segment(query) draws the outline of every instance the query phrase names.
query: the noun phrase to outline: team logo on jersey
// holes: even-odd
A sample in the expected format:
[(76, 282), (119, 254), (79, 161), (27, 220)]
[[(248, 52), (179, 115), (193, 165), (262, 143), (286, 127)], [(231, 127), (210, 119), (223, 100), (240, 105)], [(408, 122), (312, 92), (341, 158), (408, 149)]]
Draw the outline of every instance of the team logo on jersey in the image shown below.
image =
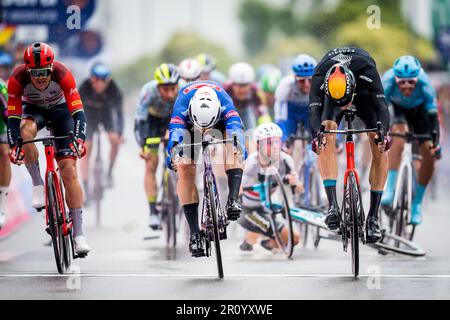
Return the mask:
[(235, 110), (230, 110), (229, 113), (228, 111), (224, 117), (225, 119), (226, 120), (232, 117), (239, 117), (239, 115), (237, 111)]
[(179, 117), (177, 116), (175, 117), (173, 117), (170, 122), (172, 124), (176, 124), (185, 125), (185, 121)]
[(76, 100), (72, 102), (71, 105), (74, 106), (81, 105), (82, 104), (81, 100)]
[(221, 87), (218, 86), (211, 83), (194, 83), (183, 90), (183, 93), (186, 94), (193, 90), (199, 89), (199, 88), (207, 86), (210, 87), (219, 92), (222, 91)]
[(14, 111), (15, 110), (15, 106), (14, 105), (10, 105), (9, 107), (8, 105), (8, 111)]

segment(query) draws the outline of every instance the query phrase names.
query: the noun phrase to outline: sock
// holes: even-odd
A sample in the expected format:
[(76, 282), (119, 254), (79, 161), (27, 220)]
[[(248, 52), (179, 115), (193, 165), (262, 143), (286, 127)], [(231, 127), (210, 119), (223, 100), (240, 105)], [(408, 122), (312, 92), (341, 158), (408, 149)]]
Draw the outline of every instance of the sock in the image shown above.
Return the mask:
[(6, 204), (6, 198), (8, 194), (9, 187), (0, 186), (0, 211), (5, 212)]
[(383, 193), (383, 191), (377, 190), (371, 190), (370, 195), (370, 210), (369, 208), (368, 219), (369, 217), (373, 218), (378, 219), (378, 215), (379, 209), (380, 204)]
[(336, 192), (336, 180), (326, 179), (328, 180), (324, 180), (323, 182), (327, 196), (327, 197), (329, 204), (330, 207), (338, 207)]
[(393, 192), (394, 192), (396, 184), (398, 174), (398, 170), (389, 170), (386, 184), (386, 191)]
[(72, 208), (70, 209), (69, 210), (69, 216), (72, 221), (73, 225), (73, 235), (74, 237), (83, 235), (82, 226), (82, 209), (80, 208)]
[(417, 205), (422, 203), (426, 188), (427, 187), (423, 185), (419, 183), (418, 183), (415, 191), (415, 195), (413, 200), (413, 204)]
[(241, 182), (243, 173), (243, 170), (239, 168), (234, 168), (236, 169), (231, 169), (226, 171), (226, 172), (228, 179), (228, 184), (229, 190), (228, 199), (234, 199), (234, 200), (238, 199)]
[(149, 196), (148, 199), (149, 207), (150, 211), (150, 215), (155, 215), (157, 214), (156, 205), (156, 196)]
[(198, 220), (198, 209), (199, 203), (194, 203), (192, 204), (184, 205), (183, 208), (187, 222), (188, 222), (190, 230), (190, 234), (198, 233), (200, 232)]
[(33, 164), (25, 164), (25, 166), (29, 173), (31, 177), (33, 186), (39, 186), (44, 185), (44, 182), (42, 178), (40, 173), (39, 162), (37, 162)]

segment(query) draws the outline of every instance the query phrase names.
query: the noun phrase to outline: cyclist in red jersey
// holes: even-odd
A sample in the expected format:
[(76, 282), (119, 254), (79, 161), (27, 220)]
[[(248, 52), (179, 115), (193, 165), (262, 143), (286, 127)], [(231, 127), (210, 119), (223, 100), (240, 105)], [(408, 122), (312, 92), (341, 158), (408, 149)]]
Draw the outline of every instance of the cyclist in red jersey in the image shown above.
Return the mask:
[(17, 140), (20, 135), (25, 141), (34, 139), (41, 128), (48, 127), (54, 136), (66, 136), (73, 130), (77, 142), (75, 146), (70, 139), (55, 141), (56, 158), (66, 192), (66, 201), (69, 208), (69, 214), (73, 224), (74, 243), (77, 254), (87, 254), (90, 250), (82, 231), (82, 210), (83, 196), (77, 173), (76, 159), (83, 157), (85, 153), (84, 142), (86, 134), (86, 121), (80, 96), (77, 89), (74, 77), (68, 68), (63, 64), (54, 60), (54, 53), (50, 46), (40, 41), (29, 46), (24, 53), (24, 64), (18, 65), (13, 72), (8, 83), (8, 139), (11, 149), (10, 157), (12, 162), (16, 164), (24, 163), (32, 179), (33, 185), (33, 206), (38, 209), (42, 209), (45, 205), (44, 200), (44, 183), (40, 172), (38, 158), (38, 150), (34, 144), (24, 145), (21, 156), (17, 154)]

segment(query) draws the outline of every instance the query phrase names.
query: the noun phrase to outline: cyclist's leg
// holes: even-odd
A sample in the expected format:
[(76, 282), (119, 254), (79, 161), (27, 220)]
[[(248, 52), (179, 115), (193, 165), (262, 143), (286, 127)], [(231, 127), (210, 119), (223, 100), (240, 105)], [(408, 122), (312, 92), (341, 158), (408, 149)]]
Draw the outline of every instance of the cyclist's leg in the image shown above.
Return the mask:
[[(69, 211), (69, 216), (73, 223), (73, 234), (75, 243), (75, 249), (78, 254), (83, 253), (88, 253), (90, 250), (83, 233), (82, 225), (83, 203), (83, 194), (81, 185), (78, 177), (77, 162), (76, 156), (70, 148), (71, 139), (68, 139), (55, 141), (56, 159), (65, 190), (65, 198)], [(74, 130), (74, 122), (65, 103), (52, 108), (48, 115), (49, 120), (51, 124), (51, 131), (54, 136), (67, 136), (70, 132)]]
[[(325, 134), (326, 142), (323, 150), (319, 153), (318, 160), (319, 167), (329, 204), (328, 214), (325, 221), (330, 229), (335, 229), (339, 227), (340, 219), (339, 207), (336, 194), (336, 182), (338, 174), (338, 170), (336, 154), (336, 135), (332, 134)], [(328, 98), (325, 98), (325, 105), (321, 117), (322, 125), (325, 125), (326, 130), (333, 130), (337, 129), (338, 124), (336, 123), (339, 110), (329, 103)]]
[[(435, 160), (432, 155), (431, 148), (433, 143), (429, 140), (419, 139), (419, 148), (422, 159), (420, 166), (418, 177), (418, 182), (412, 203), (411, 212), (411, 223), (415, 225), (422, 223), (422, 213), (421, 206), (424, 196), (426, 188), (430, 181), (433, 175), (435, 166)], [(406, 117), (408, 124), (416, 134), (425, 134), (430, 133), (429, 123), (427, 122), (428, 116), (425, 108), (423, 105), (410, 110), (406, 115)]]
[(146, 170), (144, 180), (144, 186), (149, 206), (150, 220), (149, 226), (153, 229), (157, 229), (160, 228), (160, 220), (158, 211), (156, 205), (158, 190), (156, 178), (156, 173), (159, 161), (159, 143), (154, 143), (151, 140), (159, 141), (165, 136), (168, 124), (171, 119), (165, 118), (160, 118), (149, 116), (147, 124), (148, 126), (148, 137), (146, 137), (146, 143), (148, 141), (152, 142), (145, 146), (147, 154), (145, 162), (146, 162)]
[[(227, 175), (228, 183), (228, 191), (229, 189), (227, 204), (227, 216), (229, 220), (237, 220), (240, 215), (242, 210), (241, 205), (239, 201), (239, 194), (243, 173), (244, 164), (239, 155), (235, 154), (233, 148), (234, 148), (232, 144), (226, 144), (224, 149), (225, 157), (225, 171)], [(229, 138), (232, 136), (225, 132), (225, 126), (223, 122), (219, 122), (219, 123), (216, 127), (218, 130), (224, 133), (225, 138)]]
[[(35, 144), (28, 144), (23, 147), (25, 154), (25, 165), (31, 177), (33, 186), (33, 196), (32, 203), (33, 207), (39, 210), (45, 206), (44, 191), (44, 182), (41, 175), (38, 158), (39, 154)], [(25, 105), (24, 108), (21, 125), (21, 136), (25, 141), (34, 139), (36, 136), (38, 131), (44, 127), (46, 119), (44, 113), (36, 107)]]
[(107, 175), (108, 181), (112, 183), (112, 172), (115, 165), (121, 142), (121, 136), (113, 122), (112, 115), (108, 117), (103, 119), (102, 122), (104, 126), (105, 130), (108, 134), (110, 145), (109, 165)]
[(89, 111), (86, 113), (87, 125), (85, 145), (86, 151), (86, 155), (80, 162), (81, 177), (83, 182), (83, 185), (86, 197), (85, 201), (88, 202), (89, 196), (89, 188), (90, 166), (90, 159), (91, 153), (93, 149), (93, 136), (98, 130), (99, 121), (98, 123), (98, 117), (95, 112)]
[[(382, 201), (382, 205), (387, 206), (391, 206), (393, 201), (398, 173), (398, 171), (401, 161), (401, 157), (405, 143), (404, 139), (396, 137), (392, 137), (392, 145), (389, 151), (389, 167), (387, 180), (385, 190), (383, 194)], [(392, 107), (391, 118), (393, 118), (393, 124), (391, 128), (391, 132), (396, 133), (405, 133), (407, 130), (407, 124), (405, 116), (402, 108), (398, 106), (394, 105)]]
[[(367, 218), (366, 229), (366, 238), (369, 243), (380, 241), (382, 234), (378, 222), (378, 214), (384, 187), (386, 181), (389, 165), (387, 152), (381, 153), (376, 142), (376, 133), (372, 132), (368, 134), (372, 155), (372, 159), (369, 176), (370, 188), (370, 207)], [(372, 106), (370, 97), (365, 95), (360, 96), (356, 100), (355, 104), (357, 108), (356, 115), (360, 117), (365, 123), (367, 128), (376, 128), (377, 115), (371, 106)]]

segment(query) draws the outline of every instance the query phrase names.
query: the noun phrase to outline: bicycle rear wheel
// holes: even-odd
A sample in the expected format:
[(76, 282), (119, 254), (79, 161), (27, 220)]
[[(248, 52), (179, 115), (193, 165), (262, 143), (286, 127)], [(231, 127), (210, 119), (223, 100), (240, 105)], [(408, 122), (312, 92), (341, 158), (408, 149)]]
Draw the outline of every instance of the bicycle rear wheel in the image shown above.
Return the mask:
[(62, 230), (61, 223), (59, 222), (60, 218), (60, 211), (56, 189), (54, 175), (51, 171), (47, 176), (47, 183), (46, 187), (47, 197), (47, 207), (48, 227), (48, 231), (50, 235), (52, 240), (53, 248), (57, 269), (60, 274), (63, 274), (65, 270), (65, 263), (64, 259), (65, 255), (64, 240), (64, 236)]
[(207, 186), (209, 202), (209, 208), (212, 220), (213, 235), (214, 245), (216, 253), (216, 258), (219, 278), (222, 279), (224, 278), (223, 266), (221, 253), (220, 242), (220, 238), (218, 222), (218, 209), (216, 201), (216, 197), (218, 196), (217, 191), (217, 187), (216, 189), (215, 183), (212, 177), (207, 178)]
[[(289, 259), (293, 255), (294, 238), (292, 218), (290, 212), (289, 204), (286, 192), (284, 188), (283, 183), (278, 173), (267, 176), (267, 184), (269, 188), (268, 196), (271, 213), (270, 214), (270, 219), (276, 242), (278, 246)], [(283, 238), (282, 232), (277, 221), (281, 217), (284, 222), (284, 228), (286, 228), (287, 237), (286, 242)], [(272, 186), (276, 186), (276, 190), (272, 190)]]
[(359, 274), (359, 209), (359, 205), (360, 197), (357, 182), (354, 175), (351, 171), (347, 178), (347, 186), (349, 201), (350, 216), (351, 220), (350, 225), (350, 237), (352, 260), (352, 271), (355, 279)]

